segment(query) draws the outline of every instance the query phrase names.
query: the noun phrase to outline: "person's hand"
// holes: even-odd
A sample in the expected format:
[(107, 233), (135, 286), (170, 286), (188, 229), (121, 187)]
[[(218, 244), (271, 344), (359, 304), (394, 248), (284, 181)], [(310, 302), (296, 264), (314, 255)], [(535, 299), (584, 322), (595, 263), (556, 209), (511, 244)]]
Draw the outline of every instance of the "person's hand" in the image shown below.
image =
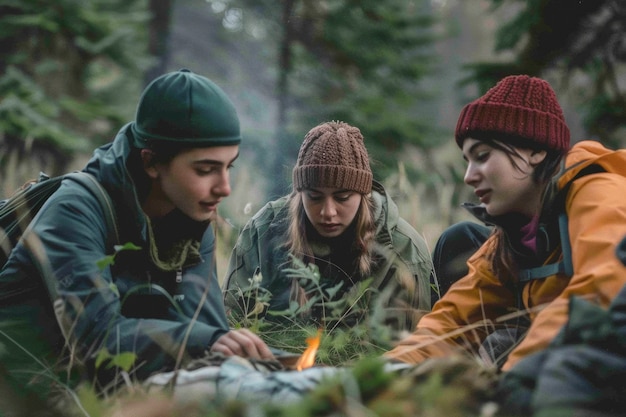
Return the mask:
[(258, 336), (247, 329), (232, 330), (220, 337), (213, 345), (210, 349), (211, 352), (219, 352), (227, 356), (231, 356), (235, 355), (248, 358), (272, 360), (275, 359), (268, 346)]

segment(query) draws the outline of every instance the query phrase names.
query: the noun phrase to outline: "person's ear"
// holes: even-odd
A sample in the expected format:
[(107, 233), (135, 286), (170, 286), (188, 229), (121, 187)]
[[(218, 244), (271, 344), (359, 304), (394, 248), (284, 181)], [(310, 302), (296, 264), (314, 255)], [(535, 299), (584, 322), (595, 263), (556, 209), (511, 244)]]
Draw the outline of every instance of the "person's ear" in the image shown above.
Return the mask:
[(150, 178), (155, 179), (158, 177), (158, 172), (155, 166), (154, 159), (154, 152), (149, 149), (142, 149), (140, 153), (143, 165), (143, 169)]
[(545, 159), (547, 155), (547, 151), (545, 150), (535, 150), (537, 151), (532, 151), (530, 155), (529, 160), (530, 165), (535, 166), (539, 164)]

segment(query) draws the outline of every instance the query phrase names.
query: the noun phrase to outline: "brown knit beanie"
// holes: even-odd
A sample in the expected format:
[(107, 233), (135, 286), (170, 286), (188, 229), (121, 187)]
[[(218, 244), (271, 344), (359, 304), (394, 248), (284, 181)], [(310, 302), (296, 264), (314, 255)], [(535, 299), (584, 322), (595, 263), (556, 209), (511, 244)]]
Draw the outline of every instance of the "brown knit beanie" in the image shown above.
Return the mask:
[(546, 149), (552, 149), (564, 152), (568, 150), (570, 145), (570, 133), (564, 119), (563, 113), (555, 94), (549, 83), (542, 79), (523, 75), (516, 75), (503, 78), (483, 96), (468, 104), (462, 110), (456, 127), (455, 138), (457, 143), (461, 148), (464, 140), (469, 137), (479, 138), (486, 135), (499, 135), (495, 138), (506, 142), (507, 136), (515, 138), (522, 142), (526, 141), (537, 144)]
[(372, 187), (373, 174), (370, 167), (369, 160), (363, 137), (359, 129), (346, 123), (334, 121), (320, 124), (309, 131), (305, 137), (299, 151), (297, 163), (293, 170), (293, 185), (295, 190), (299, 191), (310, 188), (319, 187), (327, 187), (351, 190), (363, 194), (370, 194)]

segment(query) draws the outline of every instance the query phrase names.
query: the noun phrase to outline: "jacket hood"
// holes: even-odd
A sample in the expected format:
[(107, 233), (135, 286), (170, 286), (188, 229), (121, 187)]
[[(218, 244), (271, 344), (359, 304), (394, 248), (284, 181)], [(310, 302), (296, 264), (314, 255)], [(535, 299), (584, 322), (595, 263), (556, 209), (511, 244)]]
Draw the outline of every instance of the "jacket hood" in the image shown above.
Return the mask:
[(382, 184), (374, 180), (373, 182), (372, 197), (374, 204), (374, 216), (376, 228), (376, 232), (377, 240), (392, 243), (391, 232), (397, 225), (399, 217), (399, 211), (396, 204), (388, 195)]
[(615, 151), (607, 148), (597, 141), (585, 140), (575, 144), (569, 152), (566, 158), (564, 172), (558, 180), (558, 188), (561, 189), (577, 175), (582, 170), (592, 165), (596, 165), (608, 172), (612, 172), (626, 176), (626, 164), (623, 163), (626, 161), (626, 149), (622, 149)]
[(142, 187), (142, 184), (136, 184), (129, 171), (128, 165), (132, 148), (131, 144), (133, 140), (130, 127), (132, 123), (128, 123), (120, 129), (113, 141), (98, 148), (94, 151), (92, 156), (85, 166), (84, 171), (88, 172), (96, 177), (108, 192), (116, 207), (116, 211), (126, 214), (117, 220), (127, 220), (121, 225), (121, 230), (136, 230), (145, 241), (147, 237), (147, 223), (146, 218), (142, 210), (136, 186)]

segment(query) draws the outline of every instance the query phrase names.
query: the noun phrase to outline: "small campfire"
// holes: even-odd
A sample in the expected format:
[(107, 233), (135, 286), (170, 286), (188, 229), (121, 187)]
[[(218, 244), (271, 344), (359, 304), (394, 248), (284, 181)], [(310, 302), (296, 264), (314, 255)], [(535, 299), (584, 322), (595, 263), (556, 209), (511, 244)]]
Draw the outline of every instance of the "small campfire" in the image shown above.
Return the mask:
[(297, 371), (301, 371), (304, 369), (312, 367), (314, 365), (316, 356), (320, 343), (322, 332), (319, 328), (315, 336), (306, 338), (307, 347), (303, 353), (298, 359), (296, 363), (295, 367)]
[(208, 359), (198, 361), (184, 369), (156, 374), (147, 379), (144, 384), (150, 390), (176, 386), (176, 396), (182, 400), (201, 393), (205, 398), (238, 399), (254, 402), (274, 402), (283, 404), (298, 399), (318, 386), (323, 379), (345, 372), (343, 368), (315, 365), (316, 356), (320, 347), (323, 330), (319, 329), (315, 334), (305, 339), (307, 346), (301, 355), (277, 351), (275, 355), (279, 365), (275, 361), (251, 360), (240, 356), (220, 357), (213, 362)]

